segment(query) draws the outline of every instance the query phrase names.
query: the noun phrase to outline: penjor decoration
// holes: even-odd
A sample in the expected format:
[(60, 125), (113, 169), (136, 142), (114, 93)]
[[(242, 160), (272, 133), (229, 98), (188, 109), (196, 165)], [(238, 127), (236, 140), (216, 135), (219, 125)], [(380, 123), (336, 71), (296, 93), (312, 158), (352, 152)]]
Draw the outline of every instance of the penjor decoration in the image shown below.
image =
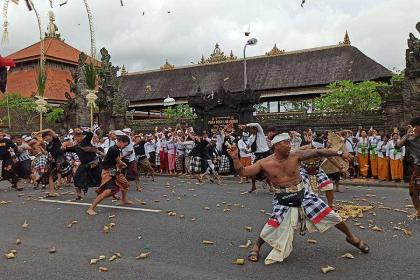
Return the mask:
[(48, 110), (47, 106), (48, 102), (46, 100), (43, 96), (36, 96), (37, 100), (35, 102), (36, 106), (37, 104), (36, 110), (40, 115), (40, 132), (43, 128), (43, 114), (47, 112)]
[(94, 108), (97, 108), (96, 101), (98, 98), (98, 97), (96, 94), (96, 90), (92, 89), (94, 90), (87, 89), (86, 91), (87, 93), (86, 95), (87, 105), (90, 109), (90, 123), (92, 130), (93, 128), (93, 114)]

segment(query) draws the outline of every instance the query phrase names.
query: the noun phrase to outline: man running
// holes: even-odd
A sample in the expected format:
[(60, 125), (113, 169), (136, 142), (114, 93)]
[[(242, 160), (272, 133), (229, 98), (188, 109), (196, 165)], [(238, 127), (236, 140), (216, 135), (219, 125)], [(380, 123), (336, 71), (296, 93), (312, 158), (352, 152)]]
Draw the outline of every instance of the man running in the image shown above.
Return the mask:
[(265, 241), (274, 248), (264, 262), (268, 264), (281, 262), (290, 255), (292, 250), (293, 232), (298, 227), (303, 233), (306, 229), (310, 232), (316, 231), (323, 232), (334, 226), (346, 235), (346, 241), (365, 253), (369, 253), (369, 247), (361, 239), (354, 235), (340, 217), (334, 211), (312, 192), (307, 184), (302, 178), (299, 171), (300, 161), (316, 157), (340, 156), (347, 160), (352, 159), (349, 154), (326, 149), (299, 150), (291, 151), (290, 137), (286, 132), (275, 136), (272, 141), (274, 154), (263, 159), (248, 167), (243, 167), (239, 160), (237, 148), (232, 146), (229, 153), (233, 160), (236, 171), (241, 177), (254, 176), (263, 171), (271, 181), (275, 190), (275, 194), (273, 202), (273, 214), (263, 229), (249, 256), (249, 261), (258, 261), (260, 248)]
[(132, 204), (132, 202), (127, 199), (127, 195), (129, 184), (127, 180), (121, 170), (128, 166), (122, 161), (122, 150), (129, 145), (130, 141), (129, 136), (123, 135), (117, 137), (118, 140), (116, 144), (109, 148), (107, 153), (102, 163), (103, 170), (102, 171), (101, 182), (100, 186), (96, 191), (98, 195), (95, 199), (92, 204), (87, 211), (87, 215), (88, 214), (92, 216), (97, 214), (95, 210), (97, 205), (106, 198), (113, 196), (120, 191), (122, 192), (121, 200), (121, 204)]
[(11, 153), (10, 150), (11, 148), (15, 154), (18, 152), (18, 148), (10, 139), (6, 138), (6, 133), (0, 130), (0, 181), (3, 176), (3, 179), (7, 180), (11, 183), (13, 188), (17, 189), (18, 191), (22, 191), (23, 187), (19, 185), (19, 180), (18, 176), (15, 171)]

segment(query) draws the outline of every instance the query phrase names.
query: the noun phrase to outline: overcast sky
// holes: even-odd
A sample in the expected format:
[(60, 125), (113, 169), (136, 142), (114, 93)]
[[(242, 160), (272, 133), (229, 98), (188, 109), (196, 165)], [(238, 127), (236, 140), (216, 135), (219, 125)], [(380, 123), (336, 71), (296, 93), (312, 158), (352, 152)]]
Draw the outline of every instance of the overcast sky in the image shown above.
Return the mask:
[[(247, 48), (247, 56), (261, 55), (270, 50), (276, 42), (278, 47), (287, 51), (335, 44), (343, 40), (344, 32), (348, 29), (352, 45), (358, 48), (367, 55), (388, 68), (404, 69), (405, 65), (406, 40), (410, 31), (419, 36), (414, 26), (420, 19), (420, 0), (308, 0), (302, 9), (300, 5), (301, 0), (261, 0), (257, 1), (239, 0), (123, 0), (124, 6), (120, 7), (120, 0), (88, 0), (94, 16), (94, 23), (97, 51), (104, 46), (110, 51), (114, 65), (125, 65), (129, 72), (160, 68), (167, 58), (171, 64), (179, 65), (188, 65), (199, 60), (203, 54), (207, 57), (213, 51), (216, 41), (227, 55), (232, 48), (235, 55), (240, 56), (246, 39), (244, 33), (250, 25), (251, 36), (258, 39), (258, 45)], [(56, 15), (56, 23), (62, 36), (67, 43), (82, 51), (90, 52), (89, 26), (83, 0), (69, 0), (67, 5), (59, 6), (65, 0), (53, 0), (53, 10)], [(25, 3), (21, 0), (18, 6), (10, 2), (8, 15), (9, 27), (9, 44), (1, 46), (1, 54), (6, 55), (35, 43), (39, 38), (35, 15), (27, 10)], [(48, 22), (49, 0), (33, 0), (41, 16), (44, 30)]]

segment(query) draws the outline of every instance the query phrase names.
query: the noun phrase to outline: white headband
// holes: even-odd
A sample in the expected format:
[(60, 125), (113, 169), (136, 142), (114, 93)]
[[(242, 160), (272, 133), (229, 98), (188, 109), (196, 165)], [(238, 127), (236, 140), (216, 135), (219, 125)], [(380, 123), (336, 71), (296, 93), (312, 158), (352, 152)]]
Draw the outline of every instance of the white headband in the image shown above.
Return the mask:
[(272, 139), (271, 144), (274, 145), (282, 141), (289, 140), (290, 140), (289, 134), (287, 133), (280, 133), (282, 134), (278, 134)]

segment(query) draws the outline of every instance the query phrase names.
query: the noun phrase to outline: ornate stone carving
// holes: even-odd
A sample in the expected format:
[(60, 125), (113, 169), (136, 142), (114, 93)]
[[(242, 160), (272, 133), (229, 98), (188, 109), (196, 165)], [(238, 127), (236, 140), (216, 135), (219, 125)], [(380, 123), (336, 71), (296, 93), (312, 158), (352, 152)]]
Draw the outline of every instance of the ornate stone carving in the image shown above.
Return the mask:
[(58, 28), (56, 24), (54, 23), (55, 21), (55, 16), (53, 12), (51, 11), (48, 12), (49, 18), (49, 23), (47, 28), (47, 32), (45, 33), (45, 37), (48, 38), (56, 38), (60, 39), (60, 33), (58, 33)]
[(270, 51), (266, 53), (266, 56), (275, 56), (280, 55), (285, 53), (285, 50), (281, 50), (277, 48), (276, 44), (274, 44), (274, 47)]
[(233, 51), (232, 50), (229, 56), (226, 56), (222, 50), (220, 48), (218, 43), (216, 43), (215, 48), (212, 54), (211, 54), (209, 58), (206, 59), (205, 60), (203, 55), (201, 59), (198, 63), (201, 64), (207, 64), (224, 62), (229, 61), (233, 61), (237, 59), (237, 57), (233, 55)]
[(86, 87), (87, 89), (86, 83), (84, 67), (86, 66), (86, 62), (87, 56), (82, 52), (79, 56), (78, 66), (76, 70), (72, 72), (72, 80), (67, 80), (69, 85), (70, 93), (66, 91), (65, 95), (67, 102), (62, 105), (64, 112), (63, 120), (67, 127), (85, 126), (89, 126), (89, 109), (87, 106), (87, 101), (84, 94)]
[(259, 103), (260, 94), (252, 91), (248, 88), (243, 92), (233, 93), (220, 86), (219, 90), (203, 93), (199, 87), (195, 95), (188, 97), (188, 103), (195, 111), (197, 115), (195, 127), (196, 131), (207, 130), (208, 128), (208, 119), (215, 117), (225, 117), (236, 116), (236, 119), (241, 123), (245, 123), (252, 122), (253, 120), (254, 105)]
[[(408, 45), (408, 49), (406, 51), (406, 67), (405, 74), (406, 76), (411, 78), (420, 77), (420, 40), (417, 38), (411, 33), (409, 34), (409, 38), (407, 41)], [(420, 22), (416, 24), (416, 28), (420, 33)]]
[(346, 30), (343, 42), (339, 42), (339, 45), (350, 46), (351, 44), (351, 43), (347, 30)]
[(121, 70), (121, 76), (123, 76), (129, 73), (128, 72), (126, 69), (124, 63)]
[(124, 77), (119, 78), (117, 75), (120, 67), (114, 66), (110, 63), (111, 56), (105, 48), (100, 49), (101, 57), (101, 66), (99, 70), (99, 87), (97, 103), (99, 108), (99, 122), (105, 131), (116, 128), (116, 127), (120, 128), (125, 125), (126, 115), (129, 103), (120, 90), (121, 81)]
[[(404, 80), (400, 81), (393, 81), (391, 85), (379, 89), (383, 98), (384, 102), (383, 106), (387, 121), (387, 124), (398, 127), (404, 127), (410, 120), (412, 118), (416, 116), (420, 116), (420, 40), (411, 33), (410, 32), (408, 42), (408, 48), (406, 51), (406, 68), (404, 71)], [(420, 33), (420, 22), (416, 24), (416, 28)]]
[(167, 59), (166, 60), (165, 64), (163, 64), (160, 68), (160, 70), (164, 71), (167, 70), (172, 70), (176, 67), (174, 65), (169, 63)]

